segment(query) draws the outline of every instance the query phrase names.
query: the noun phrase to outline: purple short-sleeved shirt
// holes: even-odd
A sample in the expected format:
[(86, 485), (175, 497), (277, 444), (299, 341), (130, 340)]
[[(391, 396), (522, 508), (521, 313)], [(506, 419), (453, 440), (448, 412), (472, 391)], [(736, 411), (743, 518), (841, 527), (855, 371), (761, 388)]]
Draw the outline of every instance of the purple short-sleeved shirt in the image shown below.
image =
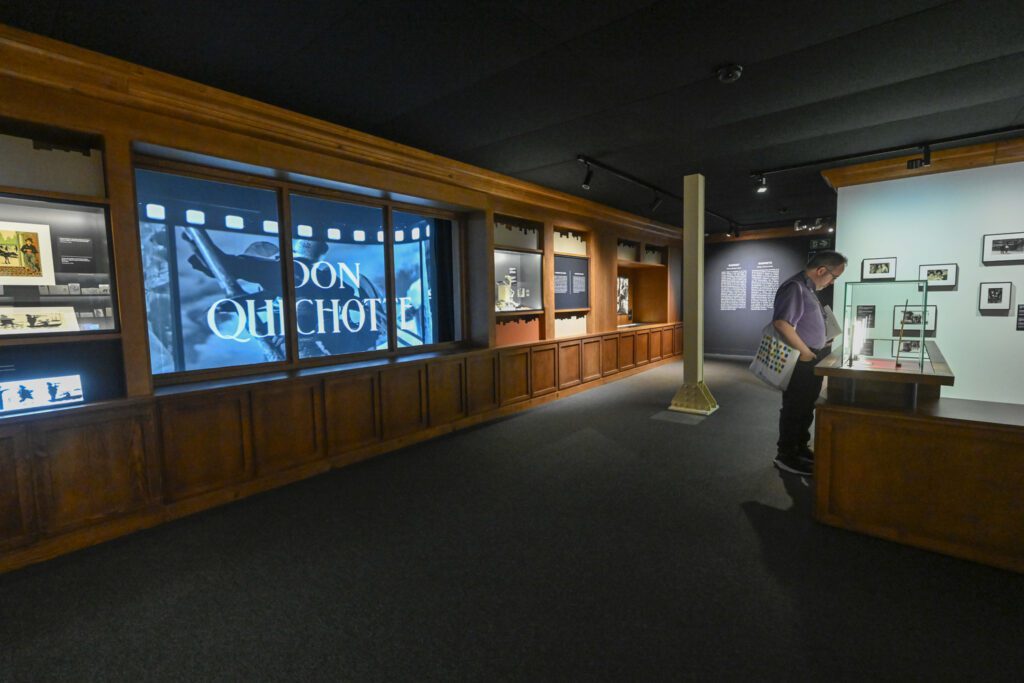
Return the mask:
[(794, 326), (799, 337), (813, 350), (817, 351), (825, 347), (825, 319), (821, 305), (817, 297), (814, 285), (804, 272), (800, 272), (787, 280), (780, 285), (775, 295), (773, 320), (783, 320)]

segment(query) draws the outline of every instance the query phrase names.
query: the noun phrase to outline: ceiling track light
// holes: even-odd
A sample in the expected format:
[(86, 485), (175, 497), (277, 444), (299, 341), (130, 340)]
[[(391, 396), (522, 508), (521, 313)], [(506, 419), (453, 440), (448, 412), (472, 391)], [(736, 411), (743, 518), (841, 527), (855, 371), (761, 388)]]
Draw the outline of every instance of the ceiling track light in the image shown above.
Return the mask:
[(764, 194), (768, 192), (767, 181), (766, 176), (762, 175), (757, 175), (755, 178), (755, 189), (756, 193), (760, 194)]
[(584, 179), (581, 185), (582, 189), (587, 190), (591, 190), (591, 183), (593, 175), (593, 170), (590, 164), (586, 164), (586, 171)]
[(649, 212), (652, 213), (658, 210), (663, 203), (663, 199), (660, 195), (656, 194), (655, 195), (654, 199), (649, 207)]

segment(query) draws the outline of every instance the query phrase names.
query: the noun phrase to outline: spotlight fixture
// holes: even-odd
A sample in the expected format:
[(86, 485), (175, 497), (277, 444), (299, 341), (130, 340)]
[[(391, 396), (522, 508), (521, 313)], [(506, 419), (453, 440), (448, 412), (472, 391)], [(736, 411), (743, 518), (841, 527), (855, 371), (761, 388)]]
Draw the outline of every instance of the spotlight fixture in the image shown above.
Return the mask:
[(593, 174), (593, 170), (589, 163), (586, 166), (587, 170), (583, 181), (581, 185), (582, 189), (587, 190), (591, 190), (591, 182)]
[(766, 176), (762, 175), (757, 176), (755, 181), (756, 191), (758, 194), (762, 194), (767, 193), (768, 189)]
[(716, 74), (719, 81), (726, 84), (730, 84), (739, 80), (743, 71), (743, 66), (732, 63), (717, 67)]
[(652, 213), (656, 211), (661, 205), (663, 201), (662, 197), (660, 195), (656, 194), (654, 199), (649, 207), (649, 212)]

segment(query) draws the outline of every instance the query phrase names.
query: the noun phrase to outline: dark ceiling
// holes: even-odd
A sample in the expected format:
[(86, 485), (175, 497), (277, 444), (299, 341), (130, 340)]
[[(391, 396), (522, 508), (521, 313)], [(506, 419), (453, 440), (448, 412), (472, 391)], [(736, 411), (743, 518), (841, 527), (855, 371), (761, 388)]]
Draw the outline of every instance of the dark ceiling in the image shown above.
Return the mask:
[[(585, 170), (575, 159), (581, 153), (679, 195), (684, 174), (700, 171), (707, 177), (708, 208), (740, 224), (780, 225), (798, 218), (835, 215), (835, 196), (813, 168), (771, 175), (769, 193), (755, 195), (750, 172), (1024, 125), (1024, 3), (1020, 0), (932, 0), (741, 2), (698, 0), (520, 0), (461, 2), (450, 0), (314, 0), (223, 2), (208, 0), (3, 0), (0, 22), (44, 35), (636, 213), (647, 214), (653, 193), (597, 170), (590, 193), (579, 187)], [(715, 78), (716, 66), (735, 62), (745, 67), (740, 81), (725, 85)], [(681, 223), (681, 203), (668, 198), (653, 215), (662, 222)], [(715, 220), (711, 229), (724, 232), (728, 224)]]

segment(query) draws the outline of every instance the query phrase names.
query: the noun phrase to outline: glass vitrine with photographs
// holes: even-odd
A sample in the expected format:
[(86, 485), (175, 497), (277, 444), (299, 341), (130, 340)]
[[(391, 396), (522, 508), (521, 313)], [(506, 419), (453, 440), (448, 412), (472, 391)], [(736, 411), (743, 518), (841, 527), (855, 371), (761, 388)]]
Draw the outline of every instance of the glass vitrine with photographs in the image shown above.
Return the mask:
[(0, 195), (0, 339), (48, 335), (114, 332), (117, 328), (114, 282), (112, 274), (106, 207)]
[(923, 372), (927, 369), (927, 353), (925, 341), (937, 337), (941, 320), (938, 304), (929, 302), (929, 280), (924, 279), (904, 281), (868, 281), (847, 283), (844, 292), (844, 309), (841, 350), (844, 365), (851, 367), (869, 367), (873, 369), (900, 368), (903, 372), (917, 368)]

